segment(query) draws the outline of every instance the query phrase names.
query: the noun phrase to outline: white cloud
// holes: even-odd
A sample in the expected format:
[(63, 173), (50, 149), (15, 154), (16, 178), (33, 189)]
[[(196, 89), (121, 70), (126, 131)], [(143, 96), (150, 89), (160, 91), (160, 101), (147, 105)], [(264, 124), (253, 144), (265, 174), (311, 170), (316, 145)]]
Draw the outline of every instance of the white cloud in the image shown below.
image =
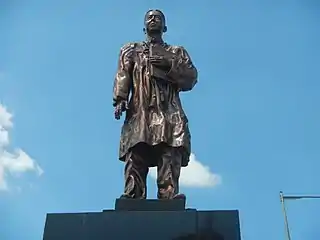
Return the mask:
[[(210, 171), (209, 167), (204, 165), (196, 159), (196, 156), (192, 153), (190, 156), (190, 161), (188, 166), (181, 169), (181, 173), (179, 181), (181, 186), (188, 187), (204, 188), (209, 187), (213, 187), (221, 183), (221, 176)], [(157, 178), (157, 172), (156, 168), (151, 168), (150, 171), (150, 176), (155, 179)]]
[(9, 152), (7, 148), (10, 142), (9, 135), (9, 130), (13, 127), (12, 118), (12, 114), (8, 112), (6, 108), (0, 103), (0, 190), (6, 190), (10, 187), (8, 185), (7, 178), (8, 174), (15, 176), (27, 172), (34, 172), (40, 175), (44, 172), (40, 167), (27, 153), (20, 149), (17, 149), (13, 152)]

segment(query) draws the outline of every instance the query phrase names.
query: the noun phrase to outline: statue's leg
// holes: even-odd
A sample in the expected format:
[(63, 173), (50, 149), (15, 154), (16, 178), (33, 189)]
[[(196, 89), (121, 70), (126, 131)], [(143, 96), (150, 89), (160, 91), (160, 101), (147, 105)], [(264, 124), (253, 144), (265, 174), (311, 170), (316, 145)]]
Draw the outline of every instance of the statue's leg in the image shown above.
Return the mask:
[(147, 176), (149, 169), (146, 164), (146, 159), (144, 159), (143, 148), (137, 146), (133, 148), (127, 153), (125, 161), (125, 185), (124, 194), (121, 196), (124, 198), (138, 198), (145, 199), (147, 195), (147, 189), (146, 182)]
[(179, 180), (181, 167), (182, 155), (180, 149), (164, 145), (159, 150), (160, 155), (159, 158), (157, 170), (157, 175), (158, 195), (157, 193), (159, 199), (171, 199), (178, 195), (179, 191)]

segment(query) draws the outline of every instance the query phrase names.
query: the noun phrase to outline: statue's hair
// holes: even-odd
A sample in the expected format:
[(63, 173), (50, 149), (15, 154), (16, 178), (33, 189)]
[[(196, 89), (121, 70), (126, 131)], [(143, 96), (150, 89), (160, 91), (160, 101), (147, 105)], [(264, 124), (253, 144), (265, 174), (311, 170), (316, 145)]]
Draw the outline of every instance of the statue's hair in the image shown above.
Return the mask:
[(147, 11), (145, 15), (145, 17), (146, 17), (148, 13), (152, 11), (156, 11), (159, 12), (164, 21), (164, 23), (166, 19), (164, 14), (161, 10), (157, 9), (151, 9)]

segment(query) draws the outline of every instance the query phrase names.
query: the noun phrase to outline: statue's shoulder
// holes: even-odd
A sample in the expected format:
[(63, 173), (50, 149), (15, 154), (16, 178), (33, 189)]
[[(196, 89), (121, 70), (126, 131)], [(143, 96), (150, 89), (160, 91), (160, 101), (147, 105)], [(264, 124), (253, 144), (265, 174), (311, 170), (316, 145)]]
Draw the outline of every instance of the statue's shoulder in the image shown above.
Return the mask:
[(121, 52), (133, 51), (135, 50), (143, 44), (144, 43), (136, 42), (129, 42), (125, 44), (121, 47)]
[(167, 49), (173, 52), (177, 52), (184, 51), (184, 47), (183, 46), (175, 45), (170, 45), (166, 43), (165, 46)]

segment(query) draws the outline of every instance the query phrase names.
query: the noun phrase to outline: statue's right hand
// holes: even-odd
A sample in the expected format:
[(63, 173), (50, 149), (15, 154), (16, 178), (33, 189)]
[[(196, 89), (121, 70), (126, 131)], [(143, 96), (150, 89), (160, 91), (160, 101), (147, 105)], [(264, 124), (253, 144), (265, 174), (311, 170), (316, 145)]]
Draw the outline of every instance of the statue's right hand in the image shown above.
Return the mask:
[(121, 100), (116, 104), (115, 109), (114, 116), (115, 114), (115, 119), (119, 120), (122, 115), (122, 112), (126, 111), (128, 108), (128, 104), (126, 100)]

